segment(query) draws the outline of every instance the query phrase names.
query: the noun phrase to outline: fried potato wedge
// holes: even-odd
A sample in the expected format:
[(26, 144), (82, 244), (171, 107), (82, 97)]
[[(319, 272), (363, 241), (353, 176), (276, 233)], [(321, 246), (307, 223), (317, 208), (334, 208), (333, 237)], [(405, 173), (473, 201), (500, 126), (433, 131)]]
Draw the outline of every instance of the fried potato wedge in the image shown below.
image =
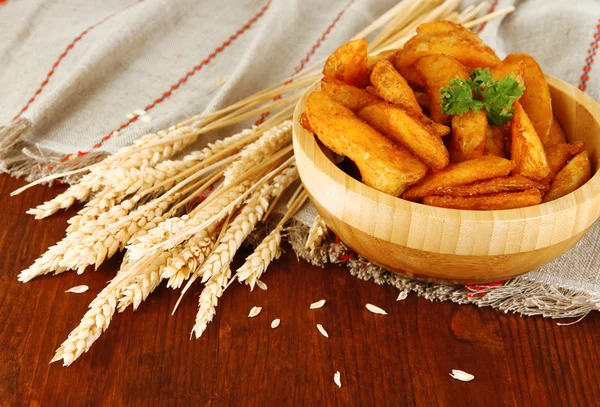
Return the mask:
[(530, 55), (517, 53), (515, 54), (509, 54), (503, 61), (507, 63), (523, 63), (525, 68), (524, 73), (525, 91), (519, 101), (529, 117), (538, 136), (543, 143), (547, 140), (553, 117), (551, 100), (549, 88), (542, 70), (538, 63)]
[(520, 86), (524, 86), (525, 82), (524, 75), (525, 70), (525, 66), (524, 62), (520, 61), (508, 61), (504, 60), (499, 64), (490, 68), (490, 73), (491, 71), (493, 77), (496, 81), (502, 78), (508, 77), (512, 73), (514, 77)]
[(483, 109), (476, 113), (471, 110), (462, 115), (454, 115), (452, 118), (452, 134), (450, 142), (450, 154), (453, 162), (460, 162), (483, 156), (485, 152), (487, 141), (487, 134), (488, 124), (485, 110)]
[(424, 198), (423, 203), (427, 205), (452, 209), (469, 210), (500, 210), (520, 208), (540, 204), (542, 200), (541, 192), (537, 189), (533, 188), (522, 192), (502, 193), (487, 195), (480, 195), (468, 197), (440, 196), (429, 196)]
[(512, 175), (514, 176), (503, 177), (486, 180), (470, 184), (447, 187), (438, 189), (435, 194), (436, 195), (458, 196), (465, 197), (476, 195), (483, 195), (500, 193), (524, 191), (533, 188), (540, 190), (544, 190), (545, 188), (542, 184), (519, 175)]
[(558, 172), (565, 166), (566, 162), (579, 153), (585, 150), (585, 146), (584, 142), (575, 142), (570, 144), (565, 143), (552, 145), (546, 148), (546, 154), (550, 170), (549, 179), (553, 179)]
[(413, 91), (410, 87), (407, 82), (395, 69), (392, 63), (387, 60), (382, 60), (375, 65), (371, 74), (370, 79), (378, 94), (386, 101), (393, 104), (401, 106), (418, 113), (422, 113), (422, 109), (417, 101)]
[(365, 39), (358, 39), (344, 43), (329, 56), (325, 63), (323, 70), (323, 74), (337, 79), (354, 86), (361, 87), (366, 87), (369, 83), (369, 75), (367, 63), (368, 44)]
[(314, 132), (310, 124), (306, 115), (306, 113), (302, 112), (304, 113), (301, 113), (298, 119), (299, 122), (302, 127), (313, 134), (314, 134)]
[(425, 80), (423, 78), (416, 70), (413, 65), (409, 66), (397, 67), (399, 66), (395, 65), (397, 72), (405, 78), (413, 90), (424, 90), (426, 86)]
[(416, 114), (409, 110), (384, 103), (378, 103), (365, 107), (359, 111), (358, 116), (374, 128), (418, 157), (435, 171), (439, 171), (447, 166), (449, 162), (449, 155), (435, 127), (429, 122), (422, 119), (427, 116)]
[(429, 111), (430, 105), (430, 100), (428, 94), (423, 92), (415, 92), (415, 97), (417, 101), (422, 109), (423, 110)]
[(367, 55), (367, 69), (370, 76), (376, 64), (381, 61), (386, 60), (390, 61), (392, 64), (395, 60), (395, 55), (398, 50), (386, 50), (388, 51), (383, 51), (378, 54), (374, 55)]
[(488, 124), (486, 131), (486, 152), (495, 155), (499, 157), (505, 158), (505, 134), (503, 130), (503, 127), (490, 125)]
[(395, 63), (397, 67), (409, 66), (422, 56), (445, 54), (456, 58), (463, 64), (471, 68), (482, 67), (490, 67), (501, 63), (499, 59), (491, 48), (483, 43), (483, 41), (474, 33), (468, 30), (453, 30), (449, 31), (441, 31), (418, 34), (409, 39), (401, 49), (397, 52)]
[(542, 141), (545, 147), (551, 146), (553, 145), (566, 143), (566, 138), (565, 134), (560, 125), (555, 115), (553, 118), (548, 137), (545, 142), (545, 144), (543, 139)]
[(448, 86), (450, 81), (456, 78), (465, 79), (469, 79), (469, 74), (467, 68), (456, 59), (446, 55), (430, 55), (419, 58), (414, 64), (415, 69), (425, 81), (430, 101), (430, 115), (432, 120), (446, 125), (450, 124), (451, 118), (447, 115), (443, 113), (441, 105), (441, 88)]
[(334, 100), (349, 109), (355, 112), (368, 105), (382, 100), (378, 97), (371, 94), (365, 90), (349, 85), (342, 81), (326, 76), (321, 79), (321, 90)]
[(470, 31), (461, 25), (447, 20), (438, 20), (436, 21), (428, 22), (419, 25), (416, 29), (417, 34), (427, 34), (444, 32), (461, 31)]
[(531, 179), (537, 180), (541, 180), (545, 178), (550, 174), (550, 170), (544, 148), (535, 130), (526, 113), (519, 102), (514, 102), (514, 115), (511, 124), (511, 159), (515, 164), (514, 174), (519, 174)]
[(408, 189), (403, 193), (402, 198), (413, 201), (418, 201), (429, 195), (435, 195), (438, 190), (449, 187), (470, 184), (483, 180), (507, 176), (514, 169), (514, 164), (509, 160), (492, 155), (488, 155), (471, 160), (449, 165), (447, 168), (437, 173), (432, 173), (428, 175), (421, 181)]
[(406, 188), (420, 180), (427, 173), (427, 166), (420, 161), (412, 154), (394, 143), (358, 118), (351, 110), (336, 102), (324, 93), (319, 91), (310, 94), (307, 99), (306, 110), (307, 117), (319, 140), (335, 153), (346, 156), (358, 166), (362, 179), (365, 184), (385, 193), (396, 196), (400, 195)]
[(542, 200), (546, 202), (554, 200), (564, 196), (576, 190), (585, 184), (591, 178), (591, 167), (587, 151), (582, 151), (570, 160), (556, 175), (550, 186), (550, 188)]

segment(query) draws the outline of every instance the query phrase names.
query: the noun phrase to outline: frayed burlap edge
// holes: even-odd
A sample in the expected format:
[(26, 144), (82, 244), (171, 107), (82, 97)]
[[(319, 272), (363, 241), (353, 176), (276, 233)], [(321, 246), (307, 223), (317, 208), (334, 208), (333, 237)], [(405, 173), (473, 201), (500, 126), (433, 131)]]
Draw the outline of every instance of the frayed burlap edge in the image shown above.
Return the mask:
[(574, 318), (583, 317), (593, 310), (599, 310), (600, 297), (586, 292), (555, 287), (530, 280), (525, 277), (518, 277), (499, 285), (455, 286), (429, 283), (411, 280), (385, 270), (354, 253), (341, 242), (329, 239), (321, 246), (312, 251), (304, 248), (310, 227), (301, 222), (294, 222), (287, 230), (287, 238), (297, 255), (315, 266), (323, 266), (328, 263), (345, 265), (353, 276), (366, 281), (372, 281), (380, 285), (388, 284), (397, 288), (402, 296), (412, 292), (431, 301), (450, 301), (462, 304), (474, 304), (480, 307), (488, 306), (506, 313), (511, 312), (521, 315), (532, 316), (539, 315), (551, 318)]
[[(35, 143), (27, 140), (26, 136), (31, 127), (31, 122), (23, 117), (4, 127), (0, 127), (0, 171), (15, 177), (33, 181), (49, 175), (70, 171), (89, 166), (105, 158), (107, 154), (103, 152), (99, 152), (73, 155), (72, 159), (62, 162), (63, 154), (48, 149), (42, 148)], [(65, 182), (72, 183), (79, 178), (81, 174), (74, 174), (61, 179)]]

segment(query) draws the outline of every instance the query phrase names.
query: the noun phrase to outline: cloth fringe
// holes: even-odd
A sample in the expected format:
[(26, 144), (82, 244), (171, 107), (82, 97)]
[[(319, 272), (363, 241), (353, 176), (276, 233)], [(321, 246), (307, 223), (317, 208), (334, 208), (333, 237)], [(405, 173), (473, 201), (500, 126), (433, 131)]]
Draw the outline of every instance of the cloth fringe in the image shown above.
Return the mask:
[[(0, 129), (0, 171), (15, 177), (33, 181), (48, 175), (79, 169), (93, 164), (105, 158), (107, 153), (101, 152), (83, 155), (76, 155), (70, 160), (63, 162), (61, 160), (64, 154), (40, 147), (36, 143), (26, 140), (26, 136), (32, 124), (28, 119), (21, 118)], [(75, 174), (63, 178), (64, 182), (72, 183), (79, 179), (82, 174)]]
[(346, 247), (342, 242), (328, 239), (322, 246), (312, 251), (305, 249), (305, 244), (310, 227), (301, 222), (295, 222), (287, 230), (288, 240), (298, 256), (316, 266), (323, 266), (328, 263), (345, 265), (353, 276), (366, 281), (372, 281), (380, 285), (388, 284), (397, 288), (401, 293), (406, 295), (412, 292), (431, 301), (450, 301), (462, 304), (472, 304), (482, 307), (488, 306), (506, 313), (512, 312), (524, 316), (534, 316), (538, 315), (551, 318), (572, 318), (585, 317), (589, 312), (600, 309), (600, 297), (583, 291), (559, 288), (527, 279), (527, 276), (518, 277), (499, 285), (489, 285), (457, 286), (428, 283), (408, 279), (388, 271), (371, 263)]

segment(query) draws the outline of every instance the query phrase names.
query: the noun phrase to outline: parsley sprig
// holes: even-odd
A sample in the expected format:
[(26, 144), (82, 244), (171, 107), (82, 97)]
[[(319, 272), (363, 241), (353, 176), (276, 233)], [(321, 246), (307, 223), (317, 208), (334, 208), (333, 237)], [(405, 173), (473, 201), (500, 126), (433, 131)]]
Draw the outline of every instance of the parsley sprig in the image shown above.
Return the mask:
[(471, 72), (468, 80), (456, 78), (450, 81), (449, 86), (441, 89), (441, 106), (445, 114), (454, 115), (464, 115), (469, 109), (478, 112), (484, 107), (487, 116), (488, 122), (496, 126), (509, 122), (513, 116), (513, 103), (523, 94), (525, 87), (519, 85), (513, 74), (495, 81), (488, 67), (484, 69), (478, 68)]

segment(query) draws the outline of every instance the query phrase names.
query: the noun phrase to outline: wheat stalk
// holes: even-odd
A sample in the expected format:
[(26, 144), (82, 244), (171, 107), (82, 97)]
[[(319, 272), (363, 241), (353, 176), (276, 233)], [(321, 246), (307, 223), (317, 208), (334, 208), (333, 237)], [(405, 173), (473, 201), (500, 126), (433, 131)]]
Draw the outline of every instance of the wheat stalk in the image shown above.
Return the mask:
[(199, 266), (203, 264), (206, 258), (212, 250), (215, 240), (208, 237), (199, 238), (194, 236), (181, 245), (174, 249), (173, 257), (169, 260), (167, 265), (162, 271), (161, 278), (168, 279), (167, 283), (167, 287), (178, 288), (197, 270)]
[[(160, 224), (155, 228), (151, 230), (147, 234), (132, 241), (128, 248), (130, 255), (133, 260), (137, 260), (148, 254), (151, 249), (160, 243), (164, 241), (178, 236), (186, 230), (194, 228), (220, 213), (233, 202), (235, 201), (249, 189), (251, 185), (251, 181), (245, 181), (240, 184), (232, 187), (210, 200), (207, 205), (203, 206), (201, 210), (180, 218), (172, 218)], [(199, 238), (208, 237), (210, 231), (206, 230), (200, 230), (194, 235)], [(177, 246), (182, 241), (179, 241), (171, 247)]]
[(234, 183), (255, 166), (281, 149), (285, 145), (291, 141), (292, 129), (292, 121), (288, 120), (267, 130), (263, 134), (258, 140), (244, 148), (239, 154), (239, 158), (228, 167), (224, 174), (224, 187)]

